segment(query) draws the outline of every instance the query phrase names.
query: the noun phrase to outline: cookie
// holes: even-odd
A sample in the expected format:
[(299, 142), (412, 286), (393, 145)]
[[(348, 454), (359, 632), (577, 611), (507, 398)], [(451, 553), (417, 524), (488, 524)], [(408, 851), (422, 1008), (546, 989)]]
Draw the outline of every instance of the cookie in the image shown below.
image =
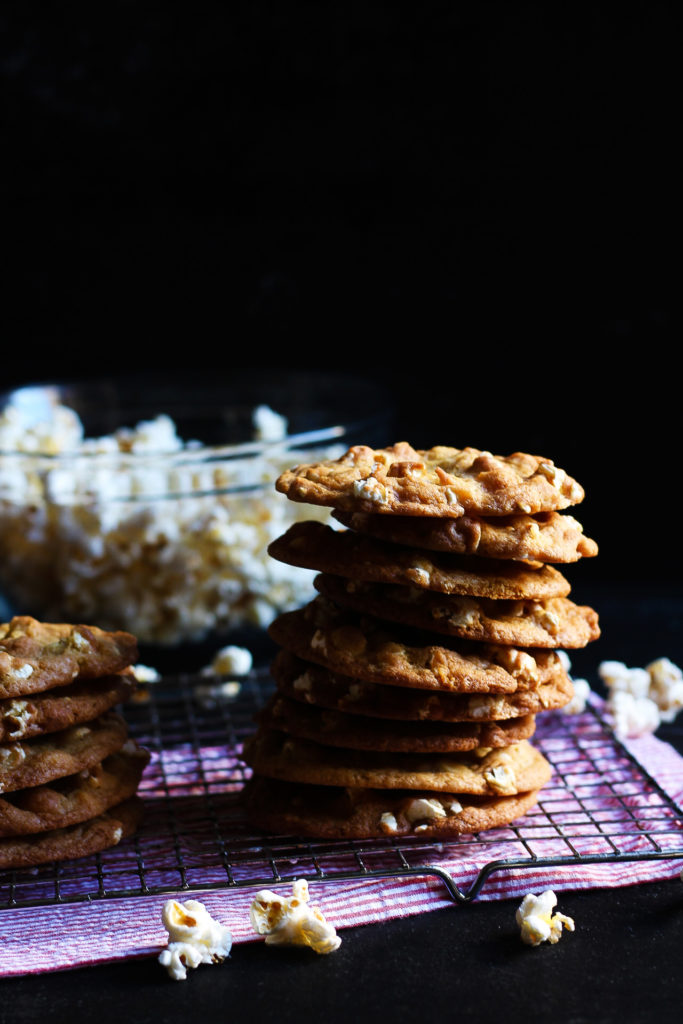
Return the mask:
[(460, 449), (440, 445), (426, 450), (416, 450), (408, 443), (402, 442), (387, 448), (375, 449), (362, 445), (350, 447), (339, 459), (299, 465), (282, 473), (276, 482), (277, 489), (292, 500), (354, 511), (422, 516), (458, 517), (464, 515), (492, 516), (560, 510), (581, 502), (584, 496), (583, 488), (549, 459), (525, 453), (498, 456), (470, 447)]
[(512, 601), (439, 594), (417, 588), (359, 582), (328, 574), (319, 574), (314, 581), (316, 589), (335, 604), (363, 614), (441, 634), (490, 643), (526, 647), (561, 648), (580, 648), (599, 637), (598, 616), (592, 608), (575, 604), (566, 598), (551, 598), (540, 601)]
[(498, 749), (479, 748), (475, 751), (454, 754), (363, 751), (329, 747), (312, 741), (295, 738), (274, 730), (261, 729), (245, 741), (242, 758), (255, 774), (301, 783), (358, 788), (405, 789), (424, 789), (437, 792), (468, 793), (474, 795), (508, 795), (542, 787), (551, 778), (552, 768), (541, 753), (526, 740)]
[(541, 599), (568, 595), (571, 585), (558, 569), (538, 563), (492, 561), (481, 558), (423, 551), (393, 544), (347, 530), (337, 530), (326, 524), (308, 519), (293, 525), (269, 545), (268, 552), (272, 557), (292, 565), (350, 578), (357, 581), (378, 582), (419, 587), (439, 592), (499, 599)]
[(280, 614), (267, 629), (275, 643), (301, 658), (321, 665), (341, 674), (367, 681), (414, 688), (465, 693), (513, 693), (519, 690), (534, 689), (555, 674), (560, 659), (556, 652), (537, 649), (532, 651), (492, 644), (476, 644), (470, 641), (447, 637), (436, 644), (433, 634), (420, 634), (399, 625), (388, 626), (370, 617), (364, 617), (339, 609), (319, 596), (303, 608)]
[(403, 721), (430, 722), (474, 722), (501, 721), (564, 707), (573, 697), (573, 687), (570, 679), (560, 662), (547, 681), (540, 683), (536, 689), (501, 695), (463, 694), (426, 691), (360, 681), (302, 660), (281, 649), (272, 662), (271, 671), (279, 692), (293, 700), (351, 714)]
[(101, 715), (117, 704), (127, 701), (135, 691), (136, 683), (134, 675), (121, 673), (94, 680), (79, 681), (71, 685), (29, 696), (11, 698), (0, 702), (0, 742), (31, 738), (38, 735), (60, 731), (73, 725), (89, 721)]
[(126, 722), (116, 712), (109, 712), (99, 718), (86, 724), (75, 725), (60, 732), (39, 736), (33, 739), (0, 744), (0, 793), (6, 793), (42, 784), (92, 767), (111, 754), (121, 749), (127, 738)]
[(258, 717), (262, 728), (278, 730), (298, 738), (312, 740), (321, 744), (349, 749), (406, 752), (448, 752), (507, 746), (532, 736), (535, 729), (534, 716), (530, 715), (501, 722), (487, 722), (477, 721), (450, 723), (421, 721), (403, 722), (322, 709), (277, 695), (272, 698)]
[(43, 623), (29, 616), (14, 616), (9, 623), (0, 624), (0, 699), (19, 697), (70, 684), (77, 678), (88, 679), (119, 673), (136, 661), (138, 653), (136, 639), (130, 634), (122, 631), (108, 632), (93, 626)]
[(115, 846), (123, 839), (133, 834), (139, 826), (143, 813), (143, 802), (139, 797), (134, 796), (106, 812), (90, 820), (63, 828), (30, 836), (19, 836), (0, 839), (0, 869), (16, 869), (87, 856)]
[(33, 834), (57, 829), (92, 819), (131, 797), (135, 794), (145, 767), (149, 761), (149, 753), (132, 741), (128, 741), (120, 751), (108, 757), (101, 763), (70, 776), (0, 797), (0, 836)]
[(570, 514), (555, 512), (539, 513), (535, 516), (524, 515), (484, 518), (464, 515), (458, 518), (444, 517), (389, 516), (373, 513), (352, 512), (336, 509), (331, 513), (337, 521), (349, 529), (390, 542), (420, 549), (478, 556), (498, 560), (508, 559), (536, 561), (547, 563), (570, 563), (586, 557), (593, 557), (599, 552), (597, 543), (584, 535), (582, 524)]
[(331, 840), (345, 840), (418, 836), (427, 840), (440, 840), (502, 827), (522, 817), (538, 802), (539, 790), (507, 796), (481, 797), (452, 793), (436, 795), (431, 791), (360, 790), (291, 783), (263, 777), (254, 777), (248, 781), (243, 792), (243, 802), (248, 818), (254, 826), (266, 832)]

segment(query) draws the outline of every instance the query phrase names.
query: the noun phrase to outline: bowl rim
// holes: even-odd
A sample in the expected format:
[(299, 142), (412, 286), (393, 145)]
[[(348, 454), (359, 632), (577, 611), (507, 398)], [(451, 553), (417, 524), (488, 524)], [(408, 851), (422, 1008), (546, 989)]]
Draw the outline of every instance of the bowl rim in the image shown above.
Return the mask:
[[(179, 447), (172, 449), (159, 448), (130, 451), (119, 449), (108, 451), (87, 450), (82, 447), (51, 451), (39, 449), (28, 451), (0, 446), (0, 457), (25, 463), (35, 461), (44, 464), (45, 468), (62, 464), (97, 462), (101, 466), (114, 465), (118, 468), (133, 467), (161, 461), (166, 465), (177, 466), (273, 455), (293, 449), (341, 441), (353, 434), (359, 437), (363, 431), (375, 431), (387, 418), (387, 409), (376, 408), (366, 415), (332, 418), (328, 425), (296, 431), (274, 439), (258, 439), (229, 443), (207, 443), (178, 436)], [(100, 379), (28, 383), (0, 393), (0, 414), (20, 396), (40, 395), (47, 408), (65, 405), (82, 421), (81, 413), (73, 404), (73, 396), (83, 389), (106, 386), (116, 388), (119, 381)], [(131, 417), (138, 420), (129, 427), (122, 424), (105, 433), (84, 433), (84, 441), (94, 441), (106, 437), (113, 437), (117, 430), (133, 429), (144, 422), (152, 422), (166, 414), (178, 431), (178, 424), (171, 411), (167, 413), (158, 412), (145, 415), (140, 412), (138, 403), (138, 412)], [(264, 401), (234, 407), (238, 411), (255, 410), (264, 405), (287, 420), (287, 412), (281, 413)]]

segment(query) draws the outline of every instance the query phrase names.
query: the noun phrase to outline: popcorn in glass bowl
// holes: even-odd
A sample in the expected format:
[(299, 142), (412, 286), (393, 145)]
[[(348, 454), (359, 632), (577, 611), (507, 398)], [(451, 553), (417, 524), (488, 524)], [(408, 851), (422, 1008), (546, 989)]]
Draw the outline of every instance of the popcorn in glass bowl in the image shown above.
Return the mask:
[[(312, 573), (268, 558), (267, 545), (299, 518), (328, 518), (328, 511), (292, 502), (275, 490), (274, 482), (281, 471), (298, 462), (336, 457), (351, 444), (386, 439), (387, 407), (369, 384), (342, 377), (302, 373), (268, 382), (262, 374), (233, 375), (225, 386), (213, 382), (125, 383), (107, 382), (28, 386), (0, 396), (0, 589), (7, 614), (30, 614), (48, 621), (95, 622), (102, 628), (130, 630), (142, 644), (169, 645), (199, 641), (244, 627), (264, 628), (280, 612), (302, 604), (312, 596)], [(348, 410), (360, 408), (368, 414), (351, 418)]]

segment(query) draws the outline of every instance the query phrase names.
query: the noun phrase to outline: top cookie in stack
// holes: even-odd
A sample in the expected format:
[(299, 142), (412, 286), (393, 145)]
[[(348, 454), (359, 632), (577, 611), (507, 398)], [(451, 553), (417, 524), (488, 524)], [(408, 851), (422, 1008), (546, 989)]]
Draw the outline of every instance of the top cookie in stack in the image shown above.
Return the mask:
[(113, 846), (137, 827), (141, 816), (141, 802), (135, 793), (150, 755), (129, 738), (125, 720), (113, 709), (131, 697), (136, 683), (130, 667), (137, 656), (136, 639), (126, 632), (108, 632), (91, 626), (41, 622), (29, 616), (17, 616), (0, 626), (0, 868), (17, 868), (86, 855)]
[(596, 613), (569, 600), (570, 585), (556, 565), (596, 555), (598, 545), (584, 536), (580, 522), (563, 511), (585, 497), (580, 485), (548, 459), (521, 453), (503, 457), (473, 449), (435, 447), (423, 452), (402, 443), (380, 450), (356, 445), (337, 460), (295, 467), (278, 478), (277, 487), (291, 499), (331, 507), (343, 530), (313, 521), (296, 524), (268, 548), (274, 558), (319, 572), (314, 583), (320, 595), (305, 608), (278, 616), (269, 631), (281, 648), (272, 667), (278, 689), (243, 755), (255, 774), (246, 793), (251, 820), (267, 829), (346, 838), (418, 831), (442, 837), (510, 822), (534, 804), (551, 768), (530, 742), (537, 713), (565, 705), (573, 690), (556, 649), (583, 646), (600, 635)]

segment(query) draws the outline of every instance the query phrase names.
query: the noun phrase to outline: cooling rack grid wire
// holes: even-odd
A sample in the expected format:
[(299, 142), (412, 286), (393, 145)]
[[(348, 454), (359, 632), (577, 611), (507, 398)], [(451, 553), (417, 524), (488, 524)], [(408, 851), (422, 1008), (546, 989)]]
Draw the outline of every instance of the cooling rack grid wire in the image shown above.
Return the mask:
[(131, 735), (150, 750), (151, 758), (139, 791), (145, 802), (145, 818), (137, 836), (108, 851), (82, 859), (27, 869), (0, 872), (0, 909), (205, 890), (263, 887), (300, 878), (328, 881), (416, 875), (440, 878), (454, 901), (471, 902), (496, 872), (583, 864), (683, 858), (683, 811), (613, 735), (594, 707), (572, 717), (558, 712), (539, 716), (533, 742), (552, 763), (555, 772), (536, 807), (513, 825), (443, 843), (427, 842), (416, 835), (407, 838), (338, 842), (303, 840), (295, 836), (266, 837), (250, 828), (240, 808), (239, 795), (250, 770), (239, 759), (240, 744), (255, 727), (254, 716), (273, 690), (272, 682), (266, 670), (249, 674), (234, 697), (211, 702), (198, 696), (206, 678), (179, 676), (147, 687), (147, 698), (125, 706)]

